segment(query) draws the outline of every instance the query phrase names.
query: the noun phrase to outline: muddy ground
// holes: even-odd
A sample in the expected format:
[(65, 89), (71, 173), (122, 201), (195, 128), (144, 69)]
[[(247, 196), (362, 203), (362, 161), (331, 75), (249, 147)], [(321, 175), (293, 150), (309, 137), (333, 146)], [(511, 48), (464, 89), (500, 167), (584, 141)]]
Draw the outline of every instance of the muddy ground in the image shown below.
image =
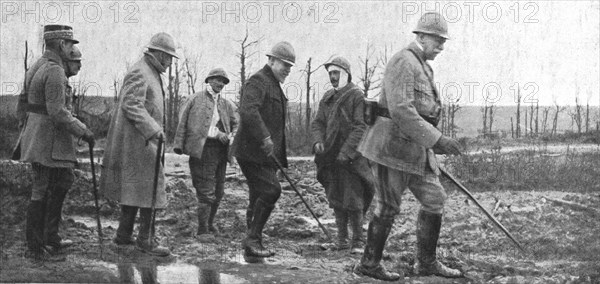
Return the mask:
[[(243, 258), (240, 243), (245, 234), (245, 209), (247, 205), (247, 185), (239, 169), (228, 168), (225, 196), (217, 215), (217, 225), (221, 233), (214, 243), (202, 244), (195, 239), (197, 203), (185, 157), (168, 155), (167, 160), (169, 207), (157, 215), (157, 234), (162, 244), (170, 248), (175, 255), (159, 260), (145, 257), (131, 247), (116, 247), (111, 241), (118, 224), (118, 205), (101, 199), (101, 215), (104, 237), (101, 247), (98, 240), (89, 165), (82, 164), (76, 172), (76, 181), (65, 202), (61, 234), (77, 243), (65, 252), (66, 261), (57, 263), (37, 262), (24, 258), (24, 235), (26, 208), (31, 183), (29, 175), (25, 173), (26, 165), (7, 161), (0, 161), (0, 186), (2, 190), (0, 246), (0, 282), (75, 282), (198, 283), (369, 283), (377, 281), (351, 273), (351, 267), (361, 258), (346, 251), (325, 250), (329, 243), (296, 194), (283, 179), (284, 191), (265, 230), (265, 245), (276, 250), (277, 256), (258, 264), (249, 264)], [(594, 209), (600, 209), (600, 194), (584, 194), (554, 191), (534, 192), (487, 191), (474, 193), (476, 197), (510, 230), (527, 249), (526, 253), (521, 252), (461, 193), (448, 185), (448, 198), (438, 253), (444, 263), (465, 272), (465, 279), (447, 279), (432, 277), (416, 277), (411, 269), (415, 254), (415, 220), (419, 205), (410, 192), (406, 192), (401, 215), (397, 218), (385, 251), (384, 263), (389, 269), (405, 271), (407, 283), (600, 283), (600, 223), (593, 210), (581, 210), (576, 207), (560, 205), (546, 198), (566, 201)], [(313, 162), (300, 160), (292, 162), (288, 172), (325, 227), (335, 236), (332, 210), (328, 207), (323, 188), (317, 183)]]

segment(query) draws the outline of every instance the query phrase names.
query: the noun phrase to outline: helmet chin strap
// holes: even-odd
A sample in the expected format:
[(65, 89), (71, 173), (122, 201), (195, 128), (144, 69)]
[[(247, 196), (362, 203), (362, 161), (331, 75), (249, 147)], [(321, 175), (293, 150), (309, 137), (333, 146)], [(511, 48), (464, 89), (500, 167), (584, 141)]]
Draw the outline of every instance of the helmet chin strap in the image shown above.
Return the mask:
[(343, 88), (344, 87), (348, 84), (348, 78), (349, 76), (347, 72), (343, 69), (335, 65), (330, 65), (328, 69), (328, 71), (339, 71), (340, 73), (340, 75), (338, 85), (337, 87), (334, 87), (334, 89), (338, 90)]

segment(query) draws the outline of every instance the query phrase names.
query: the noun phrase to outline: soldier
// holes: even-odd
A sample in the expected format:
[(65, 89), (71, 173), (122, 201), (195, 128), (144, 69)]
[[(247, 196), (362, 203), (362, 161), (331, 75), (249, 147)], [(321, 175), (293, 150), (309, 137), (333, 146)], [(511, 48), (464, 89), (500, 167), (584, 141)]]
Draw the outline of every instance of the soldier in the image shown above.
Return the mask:
[(56, 260), (61, 258), (51, 257), (61, 249), (72, 245), (72, 241), (62, 239), (58, 233), (63, 201), (74, 180), (73, 169), (76, 163), (74, 136), (94, 145), (93, 133), (82, 123), (73, 117), (67, 104), (71, 101), (67, 99), (70, 94), (66, 75), (73, 75), (77, 72), (70, 69), (67, 63), (77, 41), (73, 37), (72, 27), (61, 25), (48, 25), (43, 28), (46, 49), (42, 57), (26, 72), (24, 88), (18, 104), (18, 115), (23, 128), (13, 157), (31, 163), (34, 175), (31, 199), (27, 212), (26, 239), (28, 250), (27, 256), (37, 259)]
[[(142, 58), (130, 68), (125, 76), (119, 95), (119, 101), (110, 123), (103, 162), (102, 174), (100, 178), (100, 192), (106, 197), (121, 203), (121, 215), (114, 243), (118, 245), (134, 245), (132, 237), (135, 218), (139, 208), (140, 214), (140, 225), (135, 245), (140, 251), (156, 256), (169, 256), (171, 251), (158, 245), (150, 236), (154, 234), (155, 229), (152, 222), (152, 205), (154, 185), (156, 157), (159, 139), (164, 139), (164, 98), (163, 85), (160, 75), (171, 65), (173, 57), (177, 57), (174, 39), (168, 33), (157, 33), (152, 37)], [(164, 175), (162, 164), (159, 169), (155, 208), (164, 209), (167, 204)]]
[(249, 190), (249, 204), (247, 210), (248, 234), (242, 243), (246, 257), (273, 257), (275, 253), (265, 248), (262, 243), (262, 231), (281, 193), (281, 187), (276, 175), (277, 166), (272, 159), (276, 159), (282, 166), (287, 167), (285, 132), (285, 121), (287, 105), (287, 99), (280, 85), (284, 82), (295, 62), (295, 51), (289, 42), (282, 42), (275, 44), (268, 54), (268, 63), (260, 70), (249, 78), (242, 87), (239, 113), (241, 120), (240, 126), (233, 143), (234, 154), (248, 182)]
[(436, 259), (436, 249), (439, 236), (446, 193), (440, 183), (438, 165), (434, 153), (460, 155), (460, 146), (457, 141), (443, 135), (436, 127), (440, 118), (441, 100), (433, 80), (433, 72), (426, 60), (433, 60), (443, 50), (445, 42), (448, 38), (447, 23), (439, 13), (424, 13), (419, 21), (415, 30), (416, 38), (408, 47), (395, 54), (388, 63), (384, 74), (383, 89), (378, 106), (384, 109), (359, 145), (359, 151), (366, 157), (376, 163), (373, 169), (379, 186), (376, 196), (376, 204), (373, 220), (369, 223), (367, 243), (361, 262), (355, 269), (356, 272), (381, 280), (396, 280), (400, 278), (400, 274), (388, 272), (380, 263), (384, 246), (400, 206), (402, 193), (409, 188), (421, 205), (417, 221), (417, 248), (414, 270), (417, 275), (437, 275), (445, 277), (459, 277), (463, 275), (459, 270), (448, 268)]
[[(352, 81), (350, 64), (344, 57), (337, 57), (325, 64), (333, 88), (325, 93), (319, 104), (319, 108), (315, 119), (312, 124), (313, 149), (317, 166), (317, 176), (320, 183), (325, 187), (330, 207), (334, 209), (335, 218), (338, 231), (337, 249), (346, 249), (351, 248), (353, 253), (362, 253), (364, 246), (364, 240), (362, 228), (363, 216), (368, 209), (375, 191), (375, 182), (367, 160), (356, 149), (367, 127), (364, 118), (364, 107), (365, 101), (364, 94)], [(348, 242), (348, 220), (352, 229), (352, 243)]]
[(205, 80), (207, 84), (206, 89), (191, 96), (186, 102), (181, 112), (175, 138), (174, 152), (178, 154), (186, 154), (190, 156), (189, 165), (193, 184), (196, 190), (198, 201), (198, 226), (197, 235), (201, 242), (209, 241), (218, 231), (214, 224), (214, 219), (220, 202), (224, 193), (224, 184), (227, 162), (231, 162), (231, 155), (229, 155), (229, 145), (238, 129), (237, 107), (230, 101), (221, 96), (221, 91), (230, 80), (224, 69), (217, 68), (210, 71)]

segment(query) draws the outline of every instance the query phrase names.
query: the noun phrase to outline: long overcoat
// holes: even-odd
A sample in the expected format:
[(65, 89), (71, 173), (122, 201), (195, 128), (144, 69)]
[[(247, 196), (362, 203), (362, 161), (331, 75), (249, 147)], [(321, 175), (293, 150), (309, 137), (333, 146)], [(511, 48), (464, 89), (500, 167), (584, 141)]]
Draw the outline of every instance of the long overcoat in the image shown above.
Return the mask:
[[(103, 196), (113, 200), (119, 201), (121, 205), (125, 205), (148, 208), (152, 206), (153, 187), (158, 140), (150, 138), (163, 129), (164, 121), (164, 92), (160, 75), (165, 69), (151, 53), (146, 53), (126, 74), (120, 91), (118, 104), (113, 113), (108, 133), (100, 181), (100, 191)], [(164, 173), (161, 165), (158, 174), (158, 183), (155, 208), (164, 208), (167, 204)]]

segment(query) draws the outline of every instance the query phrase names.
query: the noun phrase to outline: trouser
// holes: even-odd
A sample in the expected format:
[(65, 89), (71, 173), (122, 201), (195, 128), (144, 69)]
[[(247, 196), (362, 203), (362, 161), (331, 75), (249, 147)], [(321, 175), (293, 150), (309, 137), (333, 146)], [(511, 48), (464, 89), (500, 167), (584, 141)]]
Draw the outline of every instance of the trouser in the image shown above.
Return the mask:
[(375, 215), (385, 219), (393, 218), (400, 212), (401, 198), (407, 187), (421, 204), (421, 210), (431, 213), (442, 215), (445, 201), (447, 197), (444, 189), (441, 184), (437, 175), (432, 172), (429, 168), (424, 176), (408, 173), (389, 168), (380, 164), (376, 164), (372, 169), (375, 176), (378, 181), (379, 189), (376, 193), (374, 202), (375, 206), (374, 213)]
[(71, 168), (57, 168), (49, 167), (33, 162), (32, 167), (34, 173), (31, 200), (27, 212), (27, 217), (26, 240), (29, 248), (33, 250), (39, 249), (44, 245), (60, 245), (61, 238), (58, 233), (62, 212), (62, 206), (67, 193), (74, 181), (74, 176)]
[(277, 169), (274, 167), (243, 160), (237, 160), (243, 173), (247, 180), (250, 193), (249, 192), (250, 202), (255, 203), (258, 198), (270, 206), (275, 205), (281, 194), (281, 187), (277, 178), (276, 173)]
[(200, 158), (192, 157), (190, 155), (189, 163), (193, 186), (196, 190), (198, 201), (201, 203), (215, 204), (220, 202), (224, 194), (224, 183), (226, 171), (228, 146), (214, 139), (209, 138), (206, 142)]

